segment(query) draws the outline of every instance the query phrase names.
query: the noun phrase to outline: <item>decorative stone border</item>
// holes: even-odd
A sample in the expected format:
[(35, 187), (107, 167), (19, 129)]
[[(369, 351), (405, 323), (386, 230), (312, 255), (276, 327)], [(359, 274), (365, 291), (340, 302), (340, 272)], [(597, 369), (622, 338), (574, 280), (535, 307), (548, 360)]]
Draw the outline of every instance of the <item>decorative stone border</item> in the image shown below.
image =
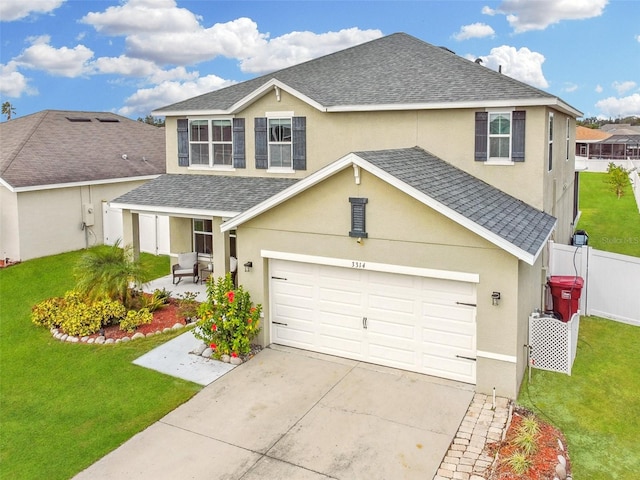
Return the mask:
[[(192, 351), (189, 353), (196, 355), (209, 359), (213, 358), (214, 351), (211, 347), (204, 343), (202, 343)], [(228, 355), (221, 355), (220, 361), (234, 365), (240, 365), (245, 361), (240, 357), (232, 357)]]
[(153, 336), (185, 328), (185, 325), (181, 323), (176, 323), (170, 329), (169, 327), (146, 334), (146, 335), (140, 332), (135, 333), (131, 337), (127, 336), (118, 339), (108, 338), (103, 336), (93, 337), (85, 336), (81, 337), (69, 335), (56, 328), (51, 328), (50, 331), (54, 339), (64, 342), (75, 343), (98, 344), (112, 344), (125, 343), (130, 341)]

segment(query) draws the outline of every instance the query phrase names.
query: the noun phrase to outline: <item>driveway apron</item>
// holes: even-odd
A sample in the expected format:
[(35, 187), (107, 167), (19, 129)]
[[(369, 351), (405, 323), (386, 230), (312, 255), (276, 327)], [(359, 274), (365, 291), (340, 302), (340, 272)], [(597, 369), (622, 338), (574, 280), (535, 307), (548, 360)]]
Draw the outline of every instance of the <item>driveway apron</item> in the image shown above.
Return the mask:
[(275, 346), (264, 350), (248, 362), (234, 369), (206, 387), (194, 397), (75, 477), (79, 479), (256, 479), (433, 479), (473, 397), (473, 386), (427, 376), (289, 348)]

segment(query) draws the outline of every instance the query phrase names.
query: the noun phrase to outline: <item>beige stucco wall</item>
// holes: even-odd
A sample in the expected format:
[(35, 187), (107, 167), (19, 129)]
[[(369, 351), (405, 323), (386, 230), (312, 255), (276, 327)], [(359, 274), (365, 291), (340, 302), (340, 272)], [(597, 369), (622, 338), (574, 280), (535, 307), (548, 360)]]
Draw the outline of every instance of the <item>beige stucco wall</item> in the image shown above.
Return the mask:
[[(353, 169), (349, 168), (239, 227), (237, 242), (239, 265), (252, 260), (254, 267), (248, 274), (241, 269), (238, 274), (239, 282), (252, 293), (252, 300), (265, 306), (265, 321), (261, 339), (266, 345), (270, 342), (268, 328), (268, 289), (267, 260), (261, 257), (261, 249), (363, 261), (479, 274), (480, 280), (477, 289), (477, 350), (496, 354), (517, 357), (522, 349), (519, 326), (520, 311), (531, 306), (522, 306), (520, 289), (527, 288), (526, 282), (518, 282), (519, 260), (473, 233), (366, 172), (362, 172), (360, 185), (354, 184)], [(477, 391), (490, 393), (494, 386), (499, 394), (515, 397), (519, 380), (516, 374), (517, 365), (509, 362), (492, 362), (500, 364), (497, 368), (486, 368), (484, 361), (479, 360)], [(348, 236), (350, 225), (350, 196), (368, 198), (366, 214), (368, 237), (360, 244)], [(499, 306), (491, 306), (492, 291), (500, 291), (502, 299)]]
[[(247, 167), (233, 172), (177, 167), (177, 149), (176, 118), (168, 117), (166, 121), (167, 172), (172, 173), (204, 173), (247, 176), (268, 175), (302, 178), (351, 152), (419, 146), (481, 179), (541, 210), (555, 215), (560, 219), (557, 239), (564, 242), (571, 234), (574, 154), (570, 151), (570, 160), (566, 162), (566, 115), (555, 110), (554, 167), (551, 172), (547, 172), (548, 107), (526, 107), (525, 161), (503, 166), (474, 161), (475, 123), (475, 109), (357, 112), (333, 113), (322, 112), (283, 91), (279, 102), (271, 90), (235, 116), (245, 118), (246, 159)], [(288, 115), (305, 116), (307, 120), (307, 170), (288, 174), (276, 174), (254, 169), (254, 117), (264, 117), (268, 112), (284, 112)], [(570, 119), (570, 133), (574, 136), (575, 122)], [(557, 186), (554, 194), (553, 183)]]
[[(18, 225), (17, 233), (19, 245), (16, 252), (15, 240), (11, 241), (12, 253), (6, 252), (10, 258), (24, 260), (80, 249), (103, 243), (102, 201), (109, 201), (141, 185), (144, 181), (132, 181), (109, 184), (92, 185), (21, 192), (14, 194), (16, 207), (11, 209), (11, 216), (18, 215), (18, 220), (9, 220), (9, 224)], [(83, 204), (93, 204), (94, 224), (83, 229)], [(9, 195), (3, 194), (3, 205), (5, 196), (9, 199)], [(15, 237), (15, 230), (11, 236)]]
[(20, 259), (18, 204), (17, 194), (9, 190), (3, 186), (0, 186), (0, 254), (2, 259), (16, 260)]

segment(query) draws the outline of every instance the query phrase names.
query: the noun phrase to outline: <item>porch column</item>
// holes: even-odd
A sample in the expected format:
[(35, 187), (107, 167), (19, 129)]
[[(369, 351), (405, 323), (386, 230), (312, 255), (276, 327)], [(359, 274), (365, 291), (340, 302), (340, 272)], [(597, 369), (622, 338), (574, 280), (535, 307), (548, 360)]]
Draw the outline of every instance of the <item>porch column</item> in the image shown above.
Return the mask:
[(221, 232), (220, 227), (223, 222), (223, 219), (219, 217), (212, 218), (213, 242), (213, 258), (214, 270), (213, 274), (217, 277), (223, 276), (229, 271), (230, 245), (230, 239), (229, 232)]
[(133, 256), (136, 261), (140, 255), (140, 245), (139, 222), (139, 215), (126, 209), (122, 211), (123, 229), (122, 247), (124, 248), (128, 245), (132, 245), (133, 249)]

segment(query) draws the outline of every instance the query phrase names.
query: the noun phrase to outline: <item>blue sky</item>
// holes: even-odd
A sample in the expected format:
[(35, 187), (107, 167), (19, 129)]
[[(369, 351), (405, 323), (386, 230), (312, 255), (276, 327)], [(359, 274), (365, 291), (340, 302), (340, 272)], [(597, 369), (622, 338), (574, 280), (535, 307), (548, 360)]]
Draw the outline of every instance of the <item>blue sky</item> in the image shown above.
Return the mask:
[(434, 45), (445, 46), (464, 58), (483, 60), (483, 64), (525, 82), (556, 95), (583, 112), (585, 117), (614, 118), (631, 115), (640, 116), (640, 0), (564, 0), (334, 1), (273, 1), (89, 0), (2, 0), (0, 7), (0, 102), (9, 101), (15, 108), (17, 117), (47, 109), (110, 111), (133, 118), (144, 117), (154, 109), (272, 71), (395, 32), (405, 32)]

